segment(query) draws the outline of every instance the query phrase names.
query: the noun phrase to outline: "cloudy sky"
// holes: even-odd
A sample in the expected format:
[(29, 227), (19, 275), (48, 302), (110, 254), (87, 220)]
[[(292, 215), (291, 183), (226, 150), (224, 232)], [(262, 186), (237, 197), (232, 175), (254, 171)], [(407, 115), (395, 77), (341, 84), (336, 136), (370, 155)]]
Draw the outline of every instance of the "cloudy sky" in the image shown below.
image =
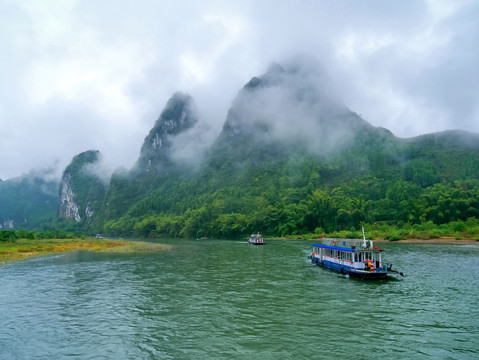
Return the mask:
[(33, 169), (54, 167), (61, 172), (75, 154), (91, 149), (99, 149), (112, 169), (121, 166), (129, 168), (138, 157), (141, 144), (169, 98), (176, 91), (189, 92), (195, 99), (203, 121), (219, 132), (231, 104), (238, 91), (251, 77), (263, 74), (271, 61), (279, 62), (298, 53), (313, 56), (322, 63), (347, 106), (374, 125), (389, 128), (396, 136), (407, 137), (449, 129), (460, 129), (479, 132), (479, 1), (470, 0), (364, 1), (349, 0), (134, 0), (0, 0), (0, 178), (6, 180)]

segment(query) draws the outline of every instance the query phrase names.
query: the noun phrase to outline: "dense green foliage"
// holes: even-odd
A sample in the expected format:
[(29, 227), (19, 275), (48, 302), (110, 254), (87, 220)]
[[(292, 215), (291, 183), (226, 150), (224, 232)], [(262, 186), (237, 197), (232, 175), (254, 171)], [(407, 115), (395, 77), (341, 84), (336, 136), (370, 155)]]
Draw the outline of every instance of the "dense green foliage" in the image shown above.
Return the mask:
[[(479, 218), (479, 155), (476, 150), (441, 145), (440, 139), (427, 143), (391, 139), (359, 143), (353, 149), (326, 159), (301, 152), (289, 157), (278, 157), (273, 161), (261, 152), (248, 155), (250, 164), (239, 171), (234, 165), (220, 159), (209, 163), (202, 173), (191, 179), (169, 178), (144, 195), (130, 207), (124, 208), (124, 214), (105, 221), (104, 232), (113, 235), (144, 237), (209, 237), (218, 238), (243, 237), (252, 232), (261, 231), (267, 236), (332, 233), (336, 231), (358, 231), (361, 224), (397, 225), (387, 229), (393, 238), (416, 235), (426, 237), (419, 229), (426, 225), (429, 234), (479, 237), (474, 220)], [(459, 235), (465, 230), (470, 230), (469, 235)], [(124, 197), (125, 186), (119, 194)]]
[(22, 229), (18, 230), (10, 230), (4, 229), (0, 231), (0, 242), (14, 242), (18, 239), (71, 239), (85, 237), (81, 232), (74, 233), (61, 230), (49, 231), (27, 231)]

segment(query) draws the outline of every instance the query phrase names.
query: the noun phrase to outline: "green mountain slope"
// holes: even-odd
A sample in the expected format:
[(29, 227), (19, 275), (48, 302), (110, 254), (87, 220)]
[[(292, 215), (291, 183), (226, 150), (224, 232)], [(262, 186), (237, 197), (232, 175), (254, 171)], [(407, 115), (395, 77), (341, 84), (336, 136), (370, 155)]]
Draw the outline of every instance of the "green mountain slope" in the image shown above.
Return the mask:
[(139, 159), (131, 171), (117, 171), (112, 176), (105, 200), (104, 219), (114, 219), (125, 214), (137, 204), (143, 198), (148, 198), (152, 192), (159, 191), (167, 196), (170, 186), (174, 188), (181, 182), (177, 180), (190, 175), (191, 170), (188, 164), (175, 161), (173, 151), (176, 142), (181, 134), (193, 127), (198, 121), (195, 103), (189, 95), (176, 92), (167, 103), (165, 108), (144, 141), (140, 153)]
[[(328, 88), (328, 83), (313, 64), (301, 61), (284, 67), (274, 64), (263, 76), (254, 78), (240, 91), (229, 112), (222, 131), (199, 170), (187, 177), (182, 171), (165, 176), (141, 193), (139, 180), (123, 178), (122, 194), (135, 189), (134, 201), (121, 203), (123, 216), (111, 216), (105, 224), (106, 233), (140, 236), (221, 237), (241, 236), (259, 230), (268, 235), (280, 235), (357, 228), (361, 222), (379, 221), (420, 223), (430, 221), (441, 223), (477, 216), (479, 207), (478, 203), (477, 164), (479, 153), (476, 146), (478, 135), (456, 132), (433, 134), (411, 139), (398, 139), (386, 129), (375, 128), (344, 106)], [(440, 196), (451, 206), (451, 211), (437, 208)]]
[(56, 214), (58, 181), (50, 180), (52, 174), (36, 172), (31, 172), (17, 178), (0, 181), (0, 228), (12, 228), (29, 230), (39, 228), (43, 224), (53, 221)]

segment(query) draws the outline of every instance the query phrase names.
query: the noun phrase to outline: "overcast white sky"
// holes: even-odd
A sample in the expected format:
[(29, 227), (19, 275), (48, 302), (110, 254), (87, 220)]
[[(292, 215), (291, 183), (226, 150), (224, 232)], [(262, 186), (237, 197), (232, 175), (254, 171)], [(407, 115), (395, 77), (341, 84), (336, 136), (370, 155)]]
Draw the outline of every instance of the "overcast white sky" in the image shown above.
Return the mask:
[(233, 99), (239, 90), (251, 77), (263, 74), (271, 61), (279, 62), (291, 55), (304, 54), (313, 56), (321, 62), (338, 89), (346, 105), (374, 125), (389, 128), (396, 136), (407, 137), (450, 129), (462, 129), (479, 133), (479, 1), (441, 0), (406, 1), (284, 0), (170, 0), (0, 0), (0, 178), (5, 180), (37, 168), (56, 166), (61, 172), (76, 154), (91, 149), (100, 150), (111, 167), (124, 166), (129, 168), (138, 157), (142, 142), (173, 92), (178, 91), (188, 92), (194, 97), (202, 119), (219, 132)]

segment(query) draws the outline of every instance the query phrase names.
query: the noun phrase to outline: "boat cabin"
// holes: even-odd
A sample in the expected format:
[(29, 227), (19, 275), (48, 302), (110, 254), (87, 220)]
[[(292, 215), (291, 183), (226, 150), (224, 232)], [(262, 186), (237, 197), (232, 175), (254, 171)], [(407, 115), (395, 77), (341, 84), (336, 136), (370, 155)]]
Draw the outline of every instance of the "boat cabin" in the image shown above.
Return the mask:
[(344, 273), (352, 275), (370, 276), (372, 273), (376, 273), (372, 276), (378, 277), (383, 274), (386, 275), (388, 271), (387, 266), (383, 266), (382, 257), (383, 250), (373, 244), (373, 241), (364, 239), (322, 239), (322, 244), (313, 244), (313, 251), (311, 257), (312, 262), (325, 267)]

